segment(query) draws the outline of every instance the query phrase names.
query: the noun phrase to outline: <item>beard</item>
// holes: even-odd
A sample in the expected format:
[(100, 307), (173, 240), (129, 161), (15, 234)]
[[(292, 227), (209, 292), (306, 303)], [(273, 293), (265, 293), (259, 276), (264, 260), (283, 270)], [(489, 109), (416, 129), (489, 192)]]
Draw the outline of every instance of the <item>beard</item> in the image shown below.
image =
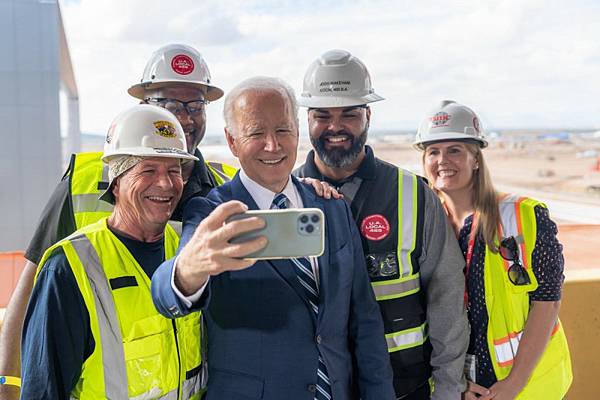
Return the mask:
[[(357, 137), (345, 130), (334, 132), (330, 130), (325, 131), (317, 138), (310, 137), (311, 142), (318, 156), (323, 163), (329, 167), (334, 168), (343, 168), (351, 165), (358, 157), (362, 152), (367, 139), (369, 126), (368, 123), (362, 133)], [(351, 145), (349, 149), (340, 148), (328, 149), (326, 148), (327, 140), (325, 139), (332, 136), (344, 136), (351, 141)]]

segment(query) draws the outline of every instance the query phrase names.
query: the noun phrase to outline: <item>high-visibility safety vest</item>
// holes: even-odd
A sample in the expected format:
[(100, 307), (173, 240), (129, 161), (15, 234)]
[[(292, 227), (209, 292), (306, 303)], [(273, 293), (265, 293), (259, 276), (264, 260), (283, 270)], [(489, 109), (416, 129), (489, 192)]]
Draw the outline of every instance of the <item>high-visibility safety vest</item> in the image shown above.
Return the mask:
[[(99, 200), (99, 196), (108, 188), (108, 168), (106, 164), (101, 161), (102, 152), (91, 152), (89, 153), (77, 153), (72, 155), (69, 167), (66, 173), (69, 177), (70, 183), (70, 194), (75, 222), (76, 229), (79, 229), (98, 220), (111, 214), (113, 209), (112, 205), (104, 201)], [(217, 186), (231, 179), (236, 174), (236, 169), (228, 165), (214, 162), (204, 162), (215, 181)]]
[[(104, 218), (79, 230), (48, 249), (42, 258), (38, 273), (55, 248), (61, 247), (72, 270), (90, 317), (90, 327), (95, 344), (92, 354), (84, 361), (81, 375), (70, 397), (76, 399), (199, 399), (201, 386), (200, 312), (173, 320), (163, 317), (154, 307), (151, 294), (151, 280), (124, 245), (108, 228)], [(165, 230), (165, 259), (175, 256), (179, 238), (168, 224)]]
[[(502, 226), (502, 237), (522, 237), (519, 251), (522, 264), (529, 276), (531, 284), (520, 286), (512, 284), (508, 277), (509, 262), (503, 259), (498, 253), (494, 254), (486, 247), (484, 267), (484, 280), (486, 307), (489, 318), (487, 337), (489, 350), (496, 378), (502, 380), (509, 376), (530, 309), (530, 302), (528, 294), (539, 286), (532, 269), (532, 255), (536, 241), (537, 228), (534, 207), (539, 206), (546, 207), (544, 204), (532, 199), (511, 195), (503, 198), (499, 203)], [(549, 341), (525, 388), (518, 394), (517, 399), (561, 399), (565, 396), (572, 381), (572, 375), (570, 355), (565, 335), (559, 320), (557, 320)]]
[[(393, 188), (397, 190), (397, 196), (392, 196), (396, 203), (394, 213), (386, 214), (397, 219), (388, 221), (397, 226), (395, 260), (385, 259), (376, 260), (381, 265), (391, 262), (397, 265), (397, 273), (386, 277), (371, 278), (372, 287), (384, 318), (385, 337), (394, 371), (394, 384), (397, 395), (413, 392), (421, 385), (427, 382), (431, 375), (430, 359), (431, 349), (427, 331), (425, 294), (421, 291), (419, 257), (422, 245), (423, 205), (423, 183), (416, 175), (397, 167), (397, 183)], [(367, 263), (374, 261), (367, 259)]]
[[(381, 313), (384, 326), (384, 332), (394, 376), (393, 381), (398, 398), (413, 392), (427, 383), (431, 376), (430, 360), (432, 348), (428, 337), (426, 317), (427, 304), (426, 297), (421, 289), (419, 260), (423, 245), (424, 197), (426, 184), (414, 174), (374, 157), (372, 149), (366, 145), (366, 156), (363, 162), (370, 171), (364, 179), (356, 176), (340, 184), (337, 189), (344, 194), (344, 199), (348, 202), (360, 233), (367, 266), (371, 282)], [(294, 172), (297, 176), (324, 179), (314, 163), (314, 153), (310, 152), (305, 164)]]

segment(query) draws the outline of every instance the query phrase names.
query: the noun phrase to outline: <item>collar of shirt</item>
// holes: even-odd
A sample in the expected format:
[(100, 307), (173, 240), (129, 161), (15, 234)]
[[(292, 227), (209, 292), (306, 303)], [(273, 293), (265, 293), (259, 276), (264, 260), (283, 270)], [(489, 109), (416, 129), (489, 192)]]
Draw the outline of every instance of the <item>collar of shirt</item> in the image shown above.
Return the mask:
[[(243, 169), (241, 169), (239, 175), (241, 181), (257, 205), (259, 209), (263, 210), (270, 209), (271, 205), (276, 193), (262, 186), (247, 176)], [(297, 189), (292, 181), (291, 176), (282, 192), (288, 198), (289, 208), (303, 208), (303, 203)]]
[(308, 154), (305, 165), (306, 171), (306, 176), (315, 177), (321, 177), (321, 179), (337, 187), (350, 180), (355, 177), (358, 177), (364, 180), (371, 180), (376, 179), (377, 174), (376, 165), (376, 160), (372, 149), (368, 144), (365, 148), (365, 157), (358, 169), (353, 175), (340, 181), (333, 180), (321, 174), (316, 165), (314, 160), (315, 154), (314, 150), (311, 150)]

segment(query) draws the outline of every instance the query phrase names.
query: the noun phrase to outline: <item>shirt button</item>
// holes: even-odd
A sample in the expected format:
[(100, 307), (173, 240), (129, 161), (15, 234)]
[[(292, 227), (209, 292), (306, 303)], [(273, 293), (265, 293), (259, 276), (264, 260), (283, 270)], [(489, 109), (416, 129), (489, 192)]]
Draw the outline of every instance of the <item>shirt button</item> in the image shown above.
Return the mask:
[(317, 344), (321, 344), (322, 340), (321, 335), (317, 335), (316, 338), (316, 342)]
[(309, 384), (307, 388), (309, 392), (314, 393), (316, 392), (316, 385), (314, 384)]

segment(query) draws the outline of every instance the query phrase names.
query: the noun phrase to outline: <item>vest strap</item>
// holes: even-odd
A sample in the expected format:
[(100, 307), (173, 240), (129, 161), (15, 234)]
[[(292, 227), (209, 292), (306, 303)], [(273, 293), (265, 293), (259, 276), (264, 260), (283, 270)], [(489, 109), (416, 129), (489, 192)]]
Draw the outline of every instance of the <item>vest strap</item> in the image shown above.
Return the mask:
[(385, 281), (371, 282), (377, 301), (394, 299), (407, 296), (414, 293), (418, 292), (420, 288), (420, 274), (416, 274), (406, 279), (400, 279)]
[(403, 203), (398, 205), (398, 236), (397, 253), (399, 256), (399, 268), (400, 276), (403, 277), (413, 274), (413, 269), (411, 255), (415, 248), (416, 240), (417, 206), (417, 179), (415, 175), (408, 173), (401, 169), (398, 169), (398, 201)]
[(99, 200), (99, 195), (96, 193), (92, 193), (88, 194), (84, 194), (72, 195), (73, 213), (92, 212), (103, 212), (112, 213), (114, 206), (104, 201)]
[(389, 353), (393, 352), (419, 346), (423, 344), (427, 338), (427, 323), (424, 323), (417, 327), (385, 335)]
[(85, 234), (71, 239), (71, 243), (80, 260), (89, 281), (95, 292), (94, 298), (100, 334), (100, 343), (102, 351), (102, 360), (104, 376), (105, 392), (106, 397), (112, 399), (129, 399), (126, 367), (124, 362), (125, 358), (119, 320), (117, 316), (111, 290), (109, 286), (97, 252)]

